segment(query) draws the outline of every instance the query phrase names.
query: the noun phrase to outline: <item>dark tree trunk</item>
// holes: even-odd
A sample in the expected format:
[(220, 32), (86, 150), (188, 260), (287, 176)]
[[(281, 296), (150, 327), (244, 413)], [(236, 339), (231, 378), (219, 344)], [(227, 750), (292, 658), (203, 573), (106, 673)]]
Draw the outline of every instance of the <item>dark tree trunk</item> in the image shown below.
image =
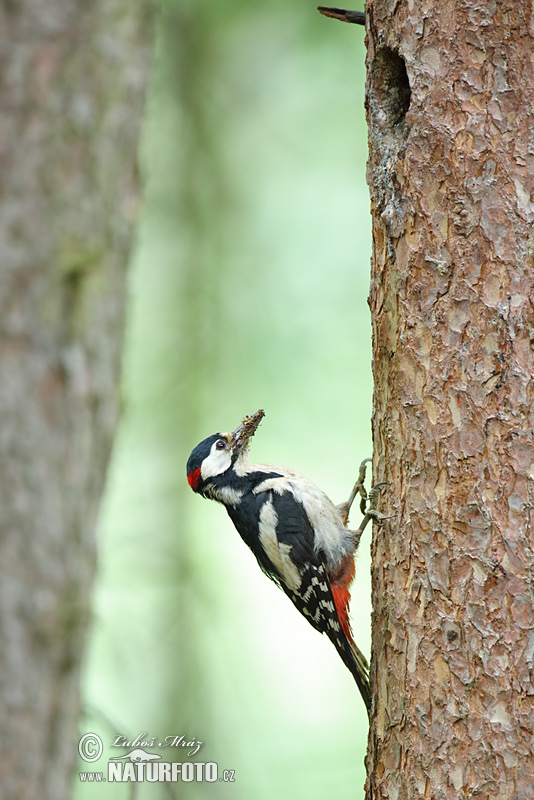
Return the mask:
[(122, 337), (126, 269), (137, 208), (136, 154), (147, 67), (148, 20), (145, 1), (103, 0), (88, 4), (65, 0), (4, 0), (0, 6), (0, 271), (0, 460), (2, 475), (0, 482), (0, 697), (0, 772), (3, 798), (67, 798), (76, 756), (80, 665), (88, 620), (88, 605), (95, 564), (95, 525), (118, 410), (117, 385)]
[(405, 0), (372, 0), (368, 4), (368, 107), (374, 248), (370, 302), (373, 315), (375, 386), (374, 411), (375, 479), (388, 481), (389, 511), (397, 517), (375, 532), (373, 550), (373, 640), (372, 671), (377, 700), (370, 736), (368, 798), (524, 798), (533, 796), (533, 699), (534, 612), (532, 584), (534, 471), (534, 273), (533, 269), (534, 177), (534, 20), (532, 4), (523, 0), (481, 3), (464, 0), (416, 3)]

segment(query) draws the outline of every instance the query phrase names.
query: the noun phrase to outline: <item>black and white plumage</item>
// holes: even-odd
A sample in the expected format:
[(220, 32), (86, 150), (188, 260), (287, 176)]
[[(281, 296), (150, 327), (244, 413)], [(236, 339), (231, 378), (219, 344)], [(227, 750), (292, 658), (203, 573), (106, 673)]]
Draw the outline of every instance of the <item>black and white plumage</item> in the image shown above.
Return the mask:
[(353, 532), (344, 527), (350, 504), (345, 504), (345, 516), (319, 488), (302, 476), (284, 467), (251, 464), (248, 457), (249, 442), (264, 415), (262, 410), (247, 418), (233, 433), (217, 433), (205, 439), (192, 451), (187, 464), (187, 477), (192, 489), (203, 496), (223, 504), (241, 537), (254, 553), (262, 570), (277, 583), (316, 630), (327, 634), (354, 677), (369, 713), (371, 702), (367, 661), (353, 641), (349, 620), (350, 585), (354, 576), (354, 556), (363, 528)]

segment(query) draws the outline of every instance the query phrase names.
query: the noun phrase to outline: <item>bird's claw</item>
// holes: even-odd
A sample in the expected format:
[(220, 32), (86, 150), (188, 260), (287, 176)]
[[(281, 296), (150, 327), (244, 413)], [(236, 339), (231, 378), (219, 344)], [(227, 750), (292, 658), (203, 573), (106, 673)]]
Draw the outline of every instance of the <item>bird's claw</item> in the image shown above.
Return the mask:
[(366, 458), (360, 463), (358, 478), (352, 489), (348, 500), (345, 502), (337, 506), (343, 520), (343, 524), (346, 525), (349, 517), (350, 510), (358, 494), (361, 498), (360, 505), (361, 514), (365, 514), (366, 504), (367, 504), (368, 494), (364, 484), (366, 475), (367, 463), (371, 462), (372, 458)]
[(376, 484), (368, 491), (369, 508), (364, 513), (378, 525), (382, 525), (386, 520), (394, 518), (395, 515), (383, 515), (377, 508), (381, 488), (388, 485), (383, 481)]
[(339, 505), (338, 509), (341, 513), (344, 525), (347, 525), (350, 509), (356, 497), (360, 495), (360, 509), (364, 517), (356, 532), (360, 537), (370, 520), (373, 520), (376, 524), (381, 525), (388, 519), (392, 519), (395, 515), (385, 515), (380, 512), (377, 507), (381, 488), (387, 485), (386, 481), (375, 484), (368, 492), (364, 485), (366, 474), (367, 465), (372, 459), (368, 458), (363, 460), (360, 465), (358, 478), (350, 494), (348, 501)]

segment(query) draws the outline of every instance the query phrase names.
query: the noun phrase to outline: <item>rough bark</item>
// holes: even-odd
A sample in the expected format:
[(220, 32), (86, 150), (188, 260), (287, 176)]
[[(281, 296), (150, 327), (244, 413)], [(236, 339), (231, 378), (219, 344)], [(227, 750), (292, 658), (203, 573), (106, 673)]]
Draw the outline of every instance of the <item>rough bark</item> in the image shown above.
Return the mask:
[(412, 2), (408, 0), (372, 0), (367, 4), (369, 161), (374, 243), (370, 303), (373, 319), (375, 386), (374, 407), (375, 479), (388, 481), (388, 510), (396, 519), (375, 531), (373, 547), (373, 639), (372, 672), (378, 697), (370, 734), (368, 798), (524, 798), (534, 796), (533, 699), (534, 613), (532, 580), (534, 469), (534, 236), (534, 10), (527, 0)]
[(65, 0), (4, 0), (0, 5), (0, 327), (0, 459), (2, 474), (0, 485), (0, 772), (3, 798), (67, 798), (76, 754), (80, 664), (88, 618), (88, 601), (95, 563), (95, 522), (117, 415), (117, 384), (122, 332), (126, 266), (136, 211), (136, 152), (147, 64), (148, 23), (144, 1), (104, 0), (88, 4)]

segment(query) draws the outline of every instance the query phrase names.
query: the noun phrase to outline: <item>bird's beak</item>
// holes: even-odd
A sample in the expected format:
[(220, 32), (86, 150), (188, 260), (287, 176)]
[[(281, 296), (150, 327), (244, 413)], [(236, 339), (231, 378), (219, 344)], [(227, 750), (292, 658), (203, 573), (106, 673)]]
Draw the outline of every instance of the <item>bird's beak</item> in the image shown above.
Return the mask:
[(264, 409), (259, 409), (256, 413), (244, 418), (239, 426), (232, 434), (232, 448), (234, 452), (241, 452), (246, 449), (250, 440), (256, 431), (262, 419), (265, 415)]

